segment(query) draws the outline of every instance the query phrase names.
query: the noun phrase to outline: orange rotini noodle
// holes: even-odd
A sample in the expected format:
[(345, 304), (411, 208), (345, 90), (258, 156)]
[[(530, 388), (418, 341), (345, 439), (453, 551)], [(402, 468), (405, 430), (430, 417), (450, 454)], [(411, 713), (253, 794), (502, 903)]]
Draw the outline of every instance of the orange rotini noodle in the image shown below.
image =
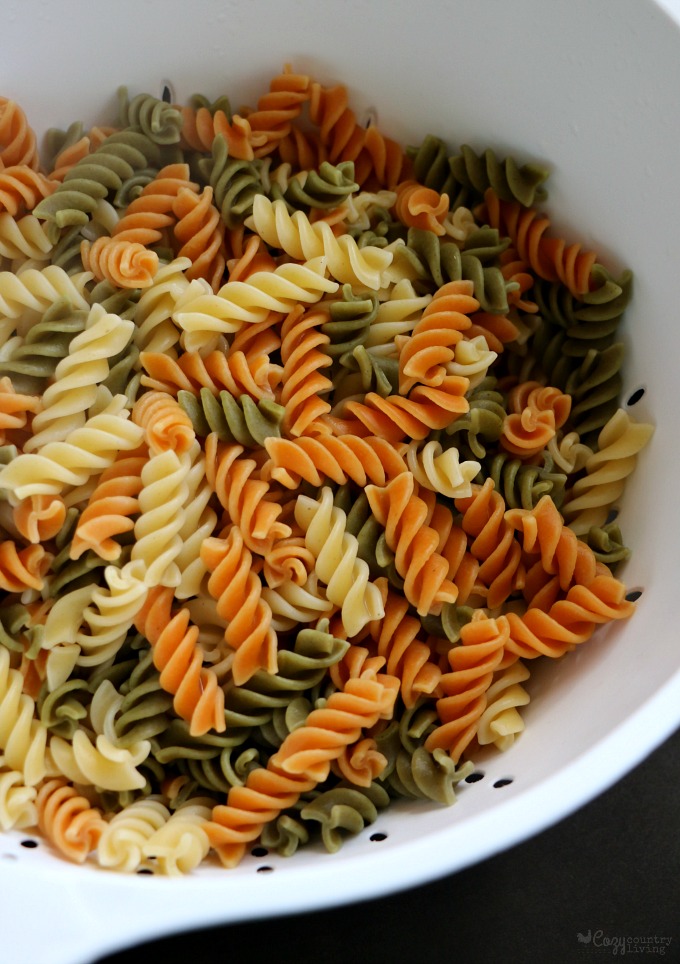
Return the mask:
[[(402, 178), (411, 173), (412, 166), (402, 146), (381, 134), (372, 122), (366, 128), (358, 121), (354, 112), (349, 106), (347, 90), (343, 84), (327, 88), (315, 82), (310, 85), (309, 117), (319, 128), (318, 143), (315, 138), (305, 133), (296, 138), (289, 138), (281, 148), (282, 159), (291, 163), (297, 161), (302, 168), (316, 166), (323, 160), (327, 159), (334, 163), (345, 160), (354, 162), (354, 179), (360, 186), (383, 187), (393, 190)], [(322, 153), (323, 147), (327, 152), (327, 156)]]
[(426, 438), (431, 431), (444, 429), (469, 410), (469, 404), (465, 396), (470, 381), (464, 376), (446, 375), (441, 384), (435, 387), (416, 385), (408, 397), (389, 395), (385, 398), (374, 392), (366, 393), (363, 402), (349, 401), (343, 404), (351, 419), (336, 418), (332, 415), (325, 416), (324, 420), (337, 435), (347, 431), (355, 434), (380, 436), (395, 444), (407, 438), (419, 440)]
[(431, 514), (425, 501), (418, 497), (413, 476), (407, 472), (398, 476), (383, 489), (371, 484), (365, 490), (371, 509), (380, 525), (385, 528), (385, 538), (388, 546), (395, 554), (395, 565), (399, 574), (404, 580), (404, 594), (421, 616), (436, 611), (446, 602), (455, 602), (458, 596), (458, 588), (449, 578), (449, 561), (437, 551), (440, 544), (439, 532), (427, 524)]
[(213, 729), (221, 733), (225, 728), (224, 695), (214, 670), (203, 666), (204, 654), (199, 638), (199, 628), (190, 622), (189, 611), (186, 607), (172, 613), (173, 589), (165, 587), (153, 587), (148, 593), (147, 597), (135, 620), (136, 629), (143, 634), (152, 646), (154, 664), (160, 673), (160, 686), (173, 696), (173, 706), (177, 714), (189, 723), (191, 735), (200, 736)]
[(379, 750), (376, 740), (371, 737), (365, 737), (350, 745), (343, 748), (339, 756), (333, 761), (332, 770), (337, 776), (356, 786), (370, 787), (373, 782), (378, 779), (387, 767), (388, 760)]
[(261, 239), (257, 236), (251, 236), (245, 243), (242, 250), (238, 255), (227, 261), (228, 281), (245, 281), (250, 275), (260, 271), (273, 271), (276, 266), (276, 262)]
[(375, 582), (381, 591), (385, 609), (384, 618), (369, 624), (370, 634), (377, 647), (377, 653), (386, 659), (385, 672), (400, 679), (400, 692), (406, 708), (412, 707), (422, 695), (431, 695), (439, 683), (441, 672), (433, 658), (430, 648), (420, 637), (421, 629), (420, 620), (410, 615), (408, 601), (390, 588), (386, 579), (382, 577)]
[(521, 413), (525, 408), (530, 407), (540, 411), (552, 411), (556, 428), (562, 427), (567, 420), (571, 410), (571, 396), (552, 386), (545, 386), (535, 381), (526, 381), (516, 386), (509, 391), (507, 396), (508, 410), (514, 413)]
[(59, 183), (50, 179), (27, 165), (15, 165), (0, 170), (0, 212), (5, 211), (14, 217), (25, 211), (32, 211), (39, 201), (51, 195), (56, 189)]
[(193, 108), (188, 105), (180, 108), (182, 114), (181, 145), (196, 151), (209, 153), (216, 137), (221, 134), (225, 139), (230, 157), (245, 160), (253, 160), (254, 156), (253, 146), (262, 146), (266, 138), (261, 134), (254, 134), (247, 119), (236, 114), (230, 120), (221, 108), (213, 113), (206, 107)]
[(567, 526), (550, 496), (543, 496), (532, 510), (512, 509), (505, 513), (506, 522), (521, 533), (523, 550), (530, 556), (540, 555), (540, 559), (531, 565), (531, 558), (526, 558), (527, 570), (524, 593), (531, 606), (547, 610), (556, 599), (558, 591), (566, 592), (574, 584), (588, 586), (598, 574), (603, 574), (592, 549)]
[(286, 408), (281, 428), (288, 434), (295, 436), (306, 435), (320, 416), (329, 412), (331, 405), (320, 396), (332, 390), (333, 382), (320, 371), (333, 363), (329, 355), (319, 350), (320, 346), (329, 344), (330, 338), (319, 329), (329, 321), (330, 316), (327, 310), (314, 308), (304, 311), (303, 306), (296, 306), (285, 319), (281, 328), (281, 357), (283, 364), (281, 397), (279, 402)]
[(238, 352), (243, 352), (250, 362), (259, 355), (269, 355), (280, 347), (281, 341), (278, 325), (284, 316), (280, 313), (270, 312), (263, 321), (247, 325), (236, 332), (230, 345), (226, 350), (226, 356), (231, 357)]
[(49, 568), (52, 558), (42, 544), (34, 544), (18, 549), (15, 541), (7, 540), (0, 543), (0, 589), (11, 593), (22, 592), (26, 589), (35, 589), (40, 591), (43, 587), (45, 574)]
[(309, 576), (314, 570), (316, 560), (313, 554), (306, 546), (304, 536), (292, 535), (276, 542), (264, 557), (263, 575), (267, 584), (270, 588), (276, 588), (286, 583), (302, 586), (306, 583)]
[(225, 641), (235, 652), (231, 667), (234, 683), (239, 686), (247, 682), (257, 670), (262, 669), (269, 673), (277, 672), (277, 635), (271, 625), (272, 614), (270, 608), (261, 595), (262, 585), (253, 564), (253, 555), (244, 544), (244, 538), (235, 525), (225, 538), (209, 537), (201, 545), (201, 557), (210, 575), (207, 584), (208, 593), (217, 601), (217, 612), (227, 622)]
[(484, 337), (490, 350), (499, 354), (503, 352), (507, 344), (516, 340), (519, 334), (519, 330), (510, 317), (505, 315), (499, 315), (481, 311), (477, 311), (470, 316), (470, 326), (466, 333), (467, 339), (472, 339), (480, 335)]
[(39, 167), (39, 157), (35, 133), (29, 125), (23, 109), (14, 101), (4, 97), (0, 97), (0, 169), (24, 165), (36, 171)]
[(13, 521), (20, 534), (30, 543), (37, 544), (54, 538), (63, 526), (66, 516), (66, 506), (63, 499), (60, 495), (33, 495), (13, 506)]
[(265, 440), (265, 447), (270, 459), (262, 468), (263, 476), (272, 478), (287, 488), (297, 488), (303, 480), (319, 487), (328, 479), (342, 485), (350, 480), (363, 487), (368, 481), (383, 486), (391, 479), (407, 470), (407, 463), (392, 444), (384, 439), (372, 436), (363, 438), (352, 435), (338, 436), (321, 434), (313, 437), (303, 437), (296, 439), (282, 439), (271, 437)]
[(510, 631), (506, 650), (518, 658), (534, 658), (542, 655), (558, 658), (579, 644), (589, 639), (597, 626), (614, 620), (630, 618), (635, 609), (635, 604), (626, 599), (626, 588), (620, 581), (608, 574), (599, 574), (587, 586), (575, 585), (570, 588), (565, 598), (557, 600), (547, 612), (534, 606), (530, 608), (521, 616), (511, 612), (507, 614)]
[(505, 450), (522, 459), (531, 459), (542, 451), (554, 436), (556, 432), (553, 413), (548, 410), (540, 410), (529, 406), (519, 414), (510, 414), (504, 420), (501, 438), (501, 444)]
[(175, 238), (181, 246), (177, 252), (177, 257), (189, 257), (193, 266), (185, 272), (188, 279), (203, 278), (207, 280), (216, 293), (223, 283), (226, 264), (225, 245), (225, 226), (217, 209), (213, 203), (213, 188), (207, 185), (199, 196), (189, 188), (181, 188), (173, 204), (173, 212), (177, 219), (174, 229)]
[(506, 506), (502, 497), (494, 488), (493, 481), (489, 478), (480, 486), (474, 484), (471, 497), (455, 499), (455, 508), (462, 513), (462, 528), (472, 538), (470, 553), (481, 562), (478, 574), (479, 582), (486, 588), (487, 604), (492, 609), (500, 605), (515, 591), (524, 586), (525, 572), (521, 547), (515, 537), (513, 527), (505, 519)]
[[(323, 87), (319, 82), (313, 82), (310, 87), (309, 112), (310, 119), (319, 129), (320, 140), (328, 149), (330, 161), (335, 164), (342, 160), (357, 161), (365, 142), (366, 132), (358, 123), (354, 111), (350, 108), (347, 90), (343, 84), (332, 87)], [(361, 185), (370, 172), (370, 164), (359, 165), (355, 163), (355, 181)]]
[(536, 382), (523, 382), (508, 393), (508, 406), (510, 410), (504, 420), (500, 441), (504, 449), (522, 459), (531, 459), (544, 449), (555, 435), (556, 431), (567, 421), (571, 408), (571, 396), (563, 393), (558, 389), (550, 386), (542, 386)]
[(38, 791), (36, 802), (38, 813), (38, 826), (47, 839), (63, 856), (77, 863), (83, 863), (91, 852), (95, 850), (107, 823), (99, 809), (92, 806), (87, 798), (79, 793), (74, 786), (61, 777), (46, 780)]
[(424, 746), (431, 751), (441, 748), (447, 751), (455, 763), (459, 761), (466, 748), (475, 736), (478, 722), (487, 705), (486, 693), (492, 682), (494, 673), (501, 663), (510, 632), (507, 620), (503, 615), (495, 619), (485, 616), (482, 610), (477, 610), (472, 620), (461, 628), (461, 645), (449, 650), (448, 659), (451, 671), (442, 675), (439, 687), (444, 694), (436, 703), (440, 724), (427, 738)]
[(157, 254), (140, 243), (103, 236), (92, 242), (83, 239), (80, 251), (84, 269), (91, 272), (97, 280), (105, 280), (120, 288), (147, 288), (152, 284), (159, 262)]
[(121, 457), (102, 473), (97, 484), (80, 516), (71, 542), (70, 557), (75, 560), (88, 550), (94, 550), (99, 557), (112, 562), (120, 557), (122, 547), (114, 538), (134, 529), (134, 516), (139, 513), (139, 494), (142, 488), (141, 473), (147, 461), (146, 454), (132, 454)]
[(299, 116), (309, 97), (310, 78), (306, 76), (292, 73), (291, 69), (286, 69), (271, 81), (269, 93), (260, 96), (255, 111), (241, 111), (246, 117), (252, 132), (260, 141), (254, 149), (254, 157), (263, 157), (275, 151), (281, 141), (290, 133), (292, 124)]
[[(361, 678), (375, 680), (384, 668), (386, 662), (385, 657), (372, 654), (370, 650), (364, 646), (358, 645), (356, 641), (357, 637), (353, 637), (354, 642), (350, 645), (339, 662), (330, 668), (330, 678), (338, 690), (343, 690), (349, 680)], [(370, 631), (368, 626), (361, 631), (362, 637), (368, 637)], [(334, 633), (334, 621), (331, 619), (331, 628)]]
[(364, 731), (372, 727), (380, 720), (390, 720), (393, 714), (395, 701), (399, 691), (399, 680), (387, 674), (377, 674), (374, 679), (361, 677), (348, 679), (343, 690), (332, 693), (322, 708), (314, 709), (307, 717), (304, 724), (288, 734), (278, 750), (271, 759), (272, 764), (287, 773), (309, 777), (319, 783), (327, 779), (332, 761), (340, 756), (344, 748), (356, 742)]
[(140, 397), (133, 407), (132, 419), (145, 430), (147, 444), (153, 454), (164, 451), (171, 450), (180, 455), (188, 451), (195, 440), (195, 433), (190, 419), (173, 396), (167, 393), (158, 391), (149, 391)]
[(183, 163), (174, 163), (161, 168), (155, 177), (143, 187), (139, 195), (129, 203), (123, 215), (112, 230), (112, 237), (122, 240), (148, 246), (161, 242), (167, 237), (171, 241), (171, 233), (177, 221), (173, 206), (179, 192), (186, 189), (198, 195), (199, 185), (191, 180), (189, 164)]
[(534, 285), (534, 277), (531, 273), (529, 265), (519, 258), (514, 248), (509, 248), (499, 256), (500, 269), (504, 279), (508, 285), (515, 285), (507, 293), (508, 304), (519, 310), (529, 313), (538, 313), (538, 306), (535, 302), (523, 297)]
[(197, 394), (205, 387), (215, 396), (224, 389), (237, 398), (244, 394), (255, 400), (274, 397), (274, 390), (280, 379), (281, 367), (272, 364), (267, 355), (256, 355), (249, 357), (242, 351), (235, 352), (227, 356), (224, 352), (215, 350), (204, 356), (194, 351), (183, 352), (176, 360), (162, 352), (141, 352), (140, 361), (145, 373), (141, 377), (141, 384), (147, 387), (175, 395), (182, 389)]
[(265, 555), (279, 539), (286, 538), (291, 535), (291, 528), (279, 520), (281, 506), (270, 498), (270, 483), (258, 477), (257, 463), (252, 459), (241, 458), (244, 451), (241, 445), (220, 443), (215, 433), (210, 433), (205, 442), (206, 466), (206, 476), (228, 516), (228, 521), (239, 527), (247, 547), (252, 551)]
[(468, 281), (454, 281), (441, 286), (423, 311), (410, 336), (400, 336), (399, 371), (399, 389), (401, 394), (406, 394), (417, 384), (436, 386), (442, 385), (447, 374), (446, 365), (455, 358), (454, 348), (460, 341), (471, 325), (470, 315), (480, 307), (473, 295), (473, 283)]
[(362, 170), (364, 166), (362, 157), (367, 155), (370, 159), (371, 173), (366, 182), (366, 188), (374, 182), (376, 186), (383, 187), (389, 190), (394, 190), (400, 181), (408, 178), (412, 172), (412, 163), (401, 145), (380, 133), (374, 124), (370, 124), (366, 129), (362, 153), (357, 166)]
[(229, 789), (226, 805), (216, 805), (206, 829), (212, 845), (226, 866), (235, 866), (243, 857), (247, 843), (258, 838), (264, 825), (275, 819), (281, 811), (294, 806), (301, 794), (310, 790), (328, 775), (332, 761), (338, 759), (347, 747), (356, 743), (365, 731), (382, 719), (391, 719), (399, 685), (398, 680), (387, 675), (379, 675), (374, 678), (350, 678), (343, 690), (332, 693), (323, 708), (312, 711), (304, 724), (285, 738), (278, 752), (268, 759), (266, 768), (256, 768), (249, 773), (243, 786)]
[(204, 826), (212, 847), (225, 867), (234, 868), (243, 858), (248, 844), (258, 839), (264, 825), (276, 819), (281, 812), (295, 806), (301, 795), (313, 789), (317, 781), (305, 775), (289, 774), (273, 764), (270, 758), (266, 766), (250, 770), (243, 786), (232, 786), (228, 793), (226, 804), (215, 805), (211, 818)]
[(3, 376), (0, 380), (0, 444), (4, 444), (11, 439), (13, 431), (26, 428), (31, 416), (41, 411), (41, 399), (37, 396), (16, 392), (9, 376)]
[(509, 236), (521, 259), (527, 263), (539, 278), (548, 281), (561, 281), (575, 298), (589, 292), (591, 273), (597, 258), (595, 253), (582, 250), (581, 244), (566, 245), (566, 240), (547, 236), (551, 222), (532, 208), (525, 208), (518, 202), (501, 201), (491, 187), (484, 194), (484, 210), (490, 226), (498, 229), (502, 236)]
[(436, 551), (445, 558), (448, 564), (448, 578), (453, 581), (458, 591), (457, 604), (465, 605), (472, 594), (484, 593), (484, 588), (478, 577), (480, 564), (468, 549), (468, 540), (465, 532), (455, 521), (452, 511), (438, 500), (434, 492), (424, 488), (415, 483), (414, 490), (427, 507), (427, 524), (437, 533), (439, 540)]
[(394, 207), (395, 215), (404, 225), (433, 232), (437, 237), (446, 234), (442, 223), (449, 212), (449, 197), (445, 194), (440, 194), (433, 189), (424, 186), (413, 180), (405, 180), (396, 186), (396, 199)]
[(289, 133), (278, 143), (278, 152), (282, 162), (289, 164), (296, 170), (307, 170), (318, 169), (321, 164), (329, 159), (327, 146), (322, 143), (320, 135), (317, 131), (304, 131), (294, 126)]

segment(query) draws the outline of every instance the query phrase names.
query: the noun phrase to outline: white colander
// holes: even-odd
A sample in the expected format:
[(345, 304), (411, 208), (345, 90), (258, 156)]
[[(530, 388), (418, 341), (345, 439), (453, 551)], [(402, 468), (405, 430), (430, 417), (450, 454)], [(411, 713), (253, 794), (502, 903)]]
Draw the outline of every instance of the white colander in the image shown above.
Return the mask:
[(159, 94), (167, 83), (177, 104), (199, 91), (212, 99), (226, 92), (234, 104), (253, 104), (285, 63), (326, 83), (346, 83), (356, 113), (374, 114), (383, 133), (411, 145), (433, 132), (453, 147), (464, 143), (550, 164), (549, 211), (555, 228), (594, 249), (613, 272), (629, 267), (635, 272), (635, 296), (623, 324), (628, 353), (624, 374), (623, 402), (645, 389), (630, 414), (657, 427), (620, 505), (620, 521), (633, 555), (620, 574), (629, 588), (642, 591), (634, 618), (606, 629), (558, 663), (533, 667), (525, 731), (510, 751), (476, 761), (484, 779), (462, 787), (454, 808), (404, 803), (381, 815), (379, 821), (333, 856), (310, 848), (287, 860), (272, 855), (249, 857), (234, 871), (206, 867), (183, 879), (123, 875), (67, 864), (29, 834), (0, 836), (0, 959), (5, 963), (77, 964), (140, 940), (194, 927), (317, 908), (389, 893), (460, 869), (539, 831), (579, 807), (633, 767), (680, 724), (680, 636), (677, 627), (680, 528), (678, 399), (680, 214), (680, 3), (645, 0), (421, 0), (417, 4), (392, 0), (277, 0), (195, 0), (191, 3), (171, 0), (61, 0), (3, 0), (0, 94), (19, 101), (36, 130), (115, 119), (117, 86)]

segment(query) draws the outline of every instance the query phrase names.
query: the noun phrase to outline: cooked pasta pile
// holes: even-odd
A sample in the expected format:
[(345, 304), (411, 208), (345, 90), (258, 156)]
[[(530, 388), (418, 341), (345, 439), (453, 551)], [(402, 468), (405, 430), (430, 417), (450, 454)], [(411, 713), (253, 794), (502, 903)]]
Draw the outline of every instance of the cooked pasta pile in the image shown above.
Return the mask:
[(612, 512), (653, 426), (635, 422), (620, 403), (623, 347), (616, 330), (632, 293), (630, 272), (615, 278), (594, 253), (560, 238), (541, 209), (548, 170), (463, 146), (456, 153), (435, 135), (406, 149), (356, 118), (343, 85), (330, 87), (285, 68), (254, 106), (233, 113), (228, 98), (194, 97), (185, 108), (121, 88), (117, 125), (49, 131), (40, 155), (26, 115), (13, 99), (0, 101), (0, 827), (37, 828), (62, 856), (124, 871), (189, 872), (209, 858), (234, 867), (255, 842), (286, 855), (319, 836), (331, 852), (400, 796), (451, 804), (479, 746), (509, 747), (520, 733), (532, 660), (561, 657), (590, 638), (597, 625), (629, 617), (635, 608), (613, 570), (629, 553)]

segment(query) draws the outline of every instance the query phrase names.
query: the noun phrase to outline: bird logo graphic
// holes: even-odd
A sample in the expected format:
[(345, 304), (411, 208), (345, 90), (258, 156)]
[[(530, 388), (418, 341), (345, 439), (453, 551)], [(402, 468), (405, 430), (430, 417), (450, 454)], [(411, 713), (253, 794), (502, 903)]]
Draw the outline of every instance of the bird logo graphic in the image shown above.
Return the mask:
[(577, 940), (583, 944), (587, 944), (591, 942), (592, 938), (592, 930), (588, 929), (587, 933), (583, 934), (581, 933), (577, 933)]

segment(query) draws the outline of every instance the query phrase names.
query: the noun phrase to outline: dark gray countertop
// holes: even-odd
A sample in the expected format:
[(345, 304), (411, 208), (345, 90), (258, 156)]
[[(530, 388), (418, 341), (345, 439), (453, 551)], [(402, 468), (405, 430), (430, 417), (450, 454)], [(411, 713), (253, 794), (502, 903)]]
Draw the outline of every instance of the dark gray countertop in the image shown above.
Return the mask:
[(313, 964), (400, 964), (438, 964), (444, 962), (530, 964), (659, 960), (680, 962), (680, 730), (624, 779), (570, 817), (537, 836), (479, 864), (429, 884), (377, 900), (309, 914), (270, 919), (179, 934), (99, 959), (98, 964), (145, 964), (154, 959), (227, 962), (231, 964)]

